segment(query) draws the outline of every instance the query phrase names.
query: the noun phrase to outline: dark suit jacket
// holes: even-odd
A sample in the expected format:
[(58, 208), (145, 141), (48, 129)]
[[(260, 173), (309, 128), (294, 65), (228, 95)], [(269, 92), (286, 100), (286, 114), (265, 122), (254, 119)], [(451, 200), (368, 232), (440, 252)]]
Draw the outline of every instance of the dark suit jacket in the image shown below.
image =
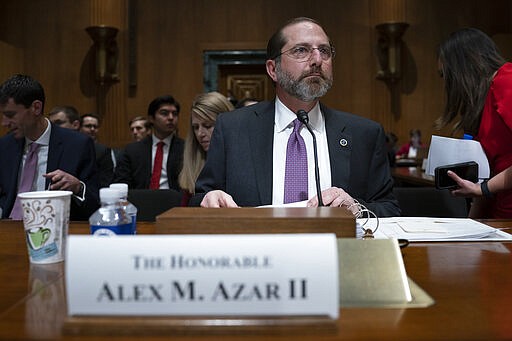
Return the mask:
[[(99, 194), (94, 145), (93, 141), (87, 136), (69, 129), (64, 129), (52, 124), (48, 153), (47, 173), (59, 169), (60, 169), (74, 176), (86, 184), (85, 202), (81, 202), (74, 197), (71, 202), (70, 220), (87, 220), (90, 216), (99, 206)], [(8, 218), (12, 209), (17, 194), (18, 172), (22, 158), (24, 143), (24, 138), (16, 139), (10, 134), (0, 138), (0, 206), (2, 210), (2, 218)], [(50, 184), (47, 178), (45, 188)]]
[[(190, 201), (190, 205), (199, 205), (205, 192), (216, 189), (222, 190), (231, 195), (236, 203), (241, 206), (255, 206), (271, 204), (272, 200), (273, 146), (274, 122), (274, 102), (261, 102), (254, 105), (223, 114), (218, 117), (212, 137), (205, 166), (196, 184), (196, 194)], [(392, 193), (393, 183), (387, 158), (384, 130), (378, 123), (355, 115), (334, 110), (321, 106), (325, 121), (331, 169), (331, 180), (332, 186), (340, 187), (379, 216), (389, 216), (400, 215), (400, 209)], [(347, 141), (346, 147), (339, 144), (343, 138)]]
[[(120, 162), (115, 171), (114, 182), (119, 183), (127, 183), (130, 189), (149, 189), (151, 177), (152, 151), (152, 136), (150, 135), (140, 141), (128, 144), (125, 148)], [(167, 172), (170, 189), (180, 190), (178, 182), (178, 176), (182, 168), (183, 161), (184, 141), (176, 136), (174, 136), (169, 149), (169, 153), (167, 161)]]
[(111, 184), (113, 179), (114, 173), (114, 167), (111, 150), (110, 148), (97, 142), (94, 143), (96, 156), (96, 161), (98, 169), (98, 173), (99, 185), (100, 188), (107, 187)]

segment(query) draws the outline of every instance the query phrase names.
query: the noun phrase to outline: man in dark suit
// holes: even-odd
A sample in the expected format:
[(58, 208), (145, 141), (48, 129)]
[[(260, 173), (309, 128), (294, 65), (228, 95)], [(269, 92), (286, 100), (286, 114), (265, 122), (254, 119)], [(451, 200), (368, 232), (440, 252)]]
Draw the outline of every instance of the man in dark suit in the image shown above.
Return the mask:
[(98, 172), (99, 184), (100, 188), (107, 187), (112, 183), (114, 172), (114, 156), (111, 149), (98, 141), (97, 135), (99, 131), (101, 121), (99, 116), (93, 113), (89, 113), (80, 116), (80, 124), (79, 131), (84, 134), (90, 136), (94, 142)]
[(91, 113), (80, 116), (76, 108), (72, 106), (58, 106), (53, 108), (48, 114), (48, 118), (50, 122), (63, 128), (73, 129), (91, 137), (94, 142), (96, 158), (96, 163), (98, 171), (99, 187), (108, 187), (112, 181), (114, 173), (114, 164), (115, 158), (112, 149), (102, 144), (97, 141), (97, 135), (100, 125), (100, 118), (95, 114)]
[(75, 107), (68, 105), (63, 106), (57, 106), (51, 109), (48, 115), (48, 120), (55, 125), (65, 128), (71, 129), (77, 131), (80, 129), (80, 116), (77, 109)]
[[(379, 216), (400, 215), (400, 209), (392, 193), (393, 181), (391, 177), (385, 147), (385, 135), (381, 126), (370, 120), (350, 114), (330, 109), (320, 104), (319, 100), (332, 85), (332, 65), (334, 50), (327, 35), (317, 22), (308, 18), (298, 18), (290, 21), (274, 34), (268, 43), (266, 68), (276, 87), (276, 99), (272, 102), (263, 102), (220, 115), (215, 126), (205, 166), (196, 184), (196, 193), (201, 193), (191, 199), (190, 204), (206, 207), (222, 207), (255, 206), (270, 204), (284, 204), (286, 194), (285, 186), (287, 170), (287, 141), (295, 132), (293, 123), (299, 110), (306, 111), (318, 141), (319, 166), (323, 203), (328, 206), (343, 206), (356, 213), (355, 199)], [(306, 129), (299, 128), (307, 150), (307, 206), (318, 206), (318, 200), (316, 196), (312, 137)]]
[[(184, 145), (184, 141), (176, 135), (177, 124), (180, 107), (179, 103), (170, 95), (166, 95), (155, 98), (149, 105), (148, 110), (148, 118), (152, 126), (152, 134), (139, 141), (128, 144), (125, 148), (121, 159), (115, 171), (114, 182), (127, 183), (130, 189), (172, 189), (179, 190), (178, 177), (182, 167)], [(157, 170), (154, 166), (156, 157), (158, 153), (158, 144), (162, 142), (162, 149), (161, 168)], [(152, 186), (152, 177), (154, 181)]]
[(45, 98), (44, 91), (40, 83), (28, 76), (22, 75), (15, 75), (2, 84), (0, 88), (0, 110), (3, 114), (2, 123), (8, 130), (8, 134), (0, 139), (0, 207), (2, 211), (2, 218), (11, 217), (29, 144), (38, 144), (37, 161), (34, 179), (30, 190), (67, 190), (73, 193), (71, 204), (70, 220), (87, 220), (92, 213), (99, 207), (99, 200), (95, 159), (93, 143), (91, 139), (76, 132), (53, 125), (43, 115)]

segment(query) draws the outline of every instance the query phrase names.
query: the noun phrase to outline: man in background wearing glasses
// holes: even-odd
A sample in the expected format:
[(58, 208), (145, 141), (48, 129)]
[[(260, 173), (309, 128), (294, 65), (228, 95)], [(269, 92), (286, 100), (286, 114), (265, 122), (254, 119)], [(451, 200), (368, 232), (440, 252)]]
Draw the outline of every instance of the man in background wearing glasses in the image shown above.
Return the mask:
[(301, 136), (297, 138), (305, 146), (307, 156), (306, 175), (302, 174), (300, 185), (306, 187), (296, 201), (307, 200), (307, 206), (317, 206), (313, 141), (312, 135), (299, 124), (294, 128), (298, 110), (306, 111), (318, 143), (318, 155), (322, 201), (327, 206), (346, 207), (355, 213), (354, 199), (365, 206), (379, 216), (391, 216), (400, 215), (400, 210), (392, 192), (393, 182), (390, 174), (385, 147), (385, 133), (380, 125), (370, 120), (347, 113), (330, 109), (320, 104), (319, 99), (332, 87), (333, 75), (332, 66), (335, 50), (323, 28), (315, 21), (309, 18), (295, 18), (287, 23), (271, 37), (268, 43), (266, 67), (268, 74), (275, 83), (276, 93), (275, 101), (263, 102), (222, 115), (218, 118), (213, 134), (205, 166), (196, 184), (196, 196), (192, 198), (190, 204), (206, 207), (225, 207), (275, 205), (286, 203), (289, 189), (286, 178), (288, 173), (287, 145), (291, 135), (298, 131)]

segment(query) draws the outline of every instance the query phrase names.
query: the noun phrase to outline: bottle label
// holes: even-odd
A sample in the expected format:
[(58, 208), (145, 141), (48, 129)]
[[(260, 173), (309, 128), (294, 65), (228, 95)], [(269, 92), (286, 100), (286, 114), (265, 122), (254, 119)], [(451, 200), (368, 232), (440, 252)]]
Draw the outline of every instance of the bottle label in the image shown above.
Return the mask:
[(125, 235), (127, 235), (135, 234), (135, 233), (132, 222), (127, 224), (117, 225), (113, 226), (91, 225), (91, 234), (101, 236)]

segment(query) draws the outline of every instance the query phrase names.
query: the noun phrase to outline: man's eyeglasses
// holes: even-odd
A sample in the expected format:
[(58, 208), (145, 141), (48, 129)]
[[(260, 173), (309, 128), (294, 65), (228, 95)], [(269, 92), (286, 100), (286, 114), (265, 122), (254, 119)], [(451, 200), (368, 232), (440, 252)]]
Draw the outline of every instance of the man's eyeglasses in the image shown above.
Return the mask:
[(298, 45), (291, 48), (280, 53), (271, 59), (275, 59), (284, 54), (286, 54), (292, 58), (297, 60), (298, 62), (302, 62), (309, 61), (311, 58), (314, 50), (318, 50), (320, 56), (323, 61), (327, 61), (335, 57), (335, 50), (334, 46), (328, 45), (322, 45), (318, 47), (314, 47), (306, 45)]

